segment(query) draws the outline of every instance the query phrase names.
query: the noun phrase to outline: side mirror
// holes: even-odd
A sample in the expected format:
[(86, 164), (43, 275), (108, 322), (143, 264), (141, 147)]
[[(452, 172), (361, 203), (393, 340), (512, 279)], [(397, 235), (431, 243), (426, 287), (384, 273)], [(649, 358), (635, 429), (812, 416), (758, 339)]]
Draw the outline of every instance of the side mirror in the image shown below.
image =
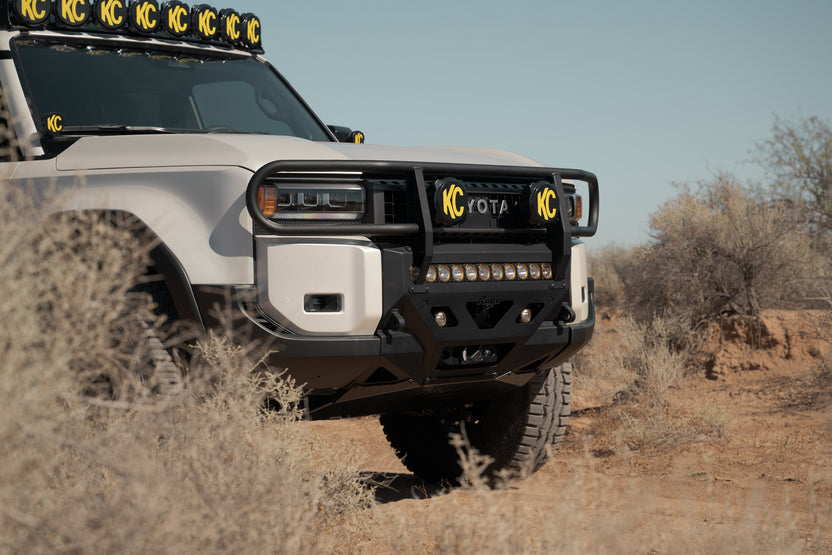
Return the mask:
[(364, 143), (364, 134), (360, 131), (354, 131), (347, 127), (329, 125), (328, 127), (335, 137), (340, 142), (362, 144)]

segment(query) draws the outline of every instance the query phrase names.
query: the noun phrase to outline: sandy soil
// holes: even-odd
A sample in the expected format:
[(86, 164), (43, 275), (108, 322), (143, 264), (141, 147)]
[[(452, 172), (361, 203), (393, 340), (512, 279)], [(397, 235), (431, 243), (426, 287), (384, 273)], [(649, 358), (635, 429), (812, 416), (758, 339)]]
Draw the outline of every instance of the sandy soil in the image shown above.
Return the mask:
[[(637, 452), (612, 452), (597, 444), (597, 432), (617, 386), (602, 375), (584, 391), (575, 390), (575, 408), (566, 440), (543, 470), (489, 497), (511, 515), (521, 509), (532, 538), (555, 525), (552, 521), (567, 507), (585, 528), (598, 535), (598, 520), (612, 523), (606, 530), (614, 538), (597, 546), (618, 545), (617, 551), (670, 552), (683, 541), (687, 551), (699, 551), (709, 545), (728, 551), (751, 549), (777, 552), (783, 544), (814, 552), (832, 552), (832, 404), (828, 389), (819, 389), (811, 372), (825, 348), (802, 314), (767, 312), (762, 331), (753, 329), (752, 340), (743, 325), (733, 324), (710, 330), (699, 370), (670, 392), (668, 405), (671, 410), (701, 411), (708, 408), (717, 410), (724, 424), (721, 436), (705, 436)], [(481, 510), (482, 497), (471, 491), (444, 489), (422, 483), (404, 468), (390, 450), (376, 418), (309, 423), (313, 432), (343, 443), (345, 449), (361, 455), (368, 479), (388, 482), (378, 489), (377, 522), (412, 522), (446, 506), (454, 510)], [(703, 537), (717, 533), (730, 538), (733, 543), (697, 543)], [(602, 334), (614, 327), (614, 321), (600, 321)], [(573, 545), (580, 550), (595, 550), (591, 542)], [(384, 553), (390, 544), (373, 544), (371, 533), (368, 542)], [(762, 349), (751, 345), (762, 336), (766, 343)]]

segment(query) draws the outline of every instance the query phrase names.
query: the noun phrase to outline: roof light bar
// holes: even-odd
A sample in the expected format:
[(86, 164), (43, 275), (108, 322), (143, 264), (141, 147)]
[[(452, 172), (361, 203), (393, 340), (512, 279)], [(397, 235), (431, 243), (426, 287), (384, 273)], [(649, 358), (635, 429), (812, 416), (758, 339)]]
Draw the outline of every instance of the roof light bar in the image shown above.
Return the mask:
[(257, 51), (262, 50), (261, 21), (257, 16), (250, 13), (241, 14), (231, 9), (218, 10), (205, 4), (191, 6), (177, 0), (168, 0), (161, 5), (155, 0), (97, 0), (93, 3), (88, 0), (13, 0), (9, 3), (13, 24), (37, 28), (53, 25), (63, 29), (90, 30), (94, 27), (111, 32), (120, 32), (147, 35), (153, 34), (195, 39), (205, 42), (223, 42), (227, 44)]

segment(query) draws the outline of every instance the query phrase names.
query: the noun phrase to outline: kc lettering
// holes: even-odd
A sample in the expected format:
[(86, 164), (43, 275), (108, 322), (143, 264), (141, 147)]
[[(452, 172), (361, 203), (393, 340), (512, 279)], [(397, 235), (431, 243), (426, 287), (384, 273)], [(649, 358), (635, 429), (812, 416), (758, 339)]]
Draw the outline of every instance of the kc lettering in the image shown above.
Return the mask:
[(115, 15), (115, 9), (117, 8), (122, 9), (123, 5), (120, 0), (100, 0), (100, 9), (101, 19), (104, 24), (111, 27), (115, 27), (120, 26), (123, 22), (123, 16), (119, 15)]
[(176, 5), (173, 9), (169, 11), (168, 20), (168, 27), (176, 33), (181, 34), (185, 33), (188, 29), (188, 25), (187, 21), (183, 22), (182, 20), (183, 16), (187, 16), (187, 10), (181, 5)]
[(152, 29), (156, 27), (158, 20), (156, 17), (156, 7), (152, 4), (148, 2), (137, 7), (136, 12), (136, 25), (142, 29)]
[(206, 37), (212, 37), (217, 33), (216, 20), (217, 17), (215, 13), (206, 10), (199, 13), (198, 22), (199, 32)]
[(82, 11), (80, 14), (78, 10), (79, 6), (83, 6), (86, 5), (85, 0), (62, 0), (61, 4), (61, 18), (72, 24), (77, 24), (83, 22), (86, 17), (87, 13)]
[(545, 221), (549, 221), (555, 218), (557, 213), (557, 207), (551, 207), (551, 201), (557, 200), (556, 193), (551, 189), (547, 188), (537, 194), (537, 203), (538, 215)]
[(259, 21), (256, 19), (250, 19), (247, 24), (247, 38), (250, 44), (255, 45), (260, 42), (259, 25)]
[(22, 0), (21, 9), (23, 17), (30, 21), (37, 21), (43, 19), (46, 15), (46, 8), (43, 4), (49, 5), (43, 0)]
[(49, 132), (53, 133), (57, 133), (61, 131), (63, 127), (62, 120), (61, 116), (57, 114), (52, 114), (47, 119), (47, 128)]
[(238, 29), (238, 25), (240, 21), (239, 17), (235, 14), (231, 14), (227, 19), (227, 33), (228, 37), (232, 40), (236, 40), (240, 38), (240, 33)]
[(460, 206), (458, 202), (459, 197), (463, 195), (462, 189), (458, 185), (453, 185), (442, 192), (443, 200), (443, 212), (450, 218), (455, 220), (463, 216), (465, 207), (464, 205)]

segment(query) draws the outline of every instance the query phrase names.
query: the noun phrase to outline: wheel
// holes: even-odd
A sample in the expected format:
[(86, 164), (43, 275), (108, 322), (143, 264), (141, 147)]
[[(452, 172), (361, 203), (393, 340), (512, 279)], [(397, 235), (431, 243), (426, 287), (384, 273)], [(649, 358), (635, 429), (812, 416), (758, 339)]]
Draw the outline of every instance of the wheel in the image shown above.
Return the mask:
[(181, 390), (183, 381), (181, 369), (174, 360), (171, 351), (163, 345), (163, 334), (173, 326), (177, 318), (173, 301), (164, 283), (159, 281), (138, 284), (131, 288), (127, 310), (112, 333), (113, 349), (120, 354), (108, 364), (103, 366), (103, 372), (86, 376), (83, 392), (86, 396), (108, 401), (115, 400), (131, 402), (149, 396), (159, 398), (169, 397)]
[(153, 304), (153, 314), (160, 319), (158, 323), (145, 321), (139, 314), (135, 316), (139, 324), (136, 348), (136, 367), (143, 383), (149, 386), (151, 393), (162, 396), (169, 396), (179, 391), (182, 386), (182, 371), (173, 359), (172, 351), (164, 346), (162, 339), (163, 330), (171, 330), (178, 318), (174, 302), (164, 282), (160, 280), (136, 285), (133, 290), (148, 294)]
[(456, 450), (449, 442), (449, 434), (465, 432), (471, 447), (494, 460), (485, 471), (490, 478), (504, 469), (513, 477), (523, 477), (540, 468), (547, 460), (551, 451), (562, 441), (571, 409), (571, 363), (565, 363), (560, 366), (538, 374), (527, 385), (504, 396), (475, 403), (456, 416), (400, 413), (382, 415), (380, 420), (388, 441), (411, 472), (429, 481), (456, 480), (462, 473)]

